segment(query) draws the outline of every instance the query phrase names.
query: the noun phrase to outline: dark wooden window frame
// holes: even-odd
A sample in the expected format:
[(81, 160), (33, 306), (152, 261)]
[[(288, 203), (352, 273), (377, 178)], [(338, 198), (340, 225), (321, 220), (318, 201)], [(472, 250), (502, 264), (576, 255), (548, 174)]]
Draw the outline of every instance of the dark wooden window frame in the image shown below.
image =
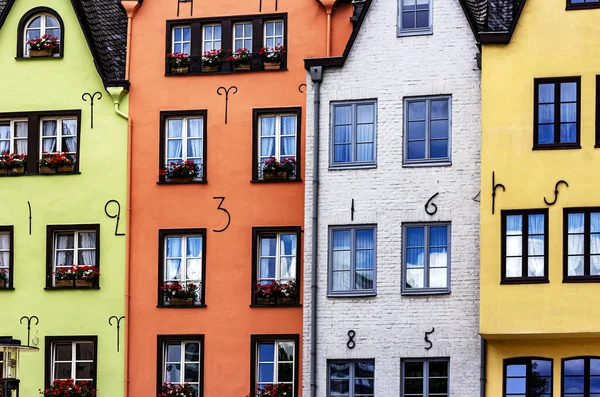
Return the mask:
[[(545, 283), (549, 283), (549, 216), (548, 209), (528, 209), (526, 210), (502, 210), (501, 217), (501, 284), (524, 284)], [(522, 239), (522, 275), (528, 274), (527, 266), (528, 262), (528, 216), (533, 214), (545, 215), (544, 230), (544, 277), (530, 277), (526, 276), (518, 277), (506, 277), (506, 225), (506, 217), (510, 215), (521, 215), (523, 218)]]
[[(280, 108), (267, 108), (253, 109), (252, 116), (252, 135), (253, 139), (252, 148), (252, 178), (251, 182), (277, 183), (278, 182), (302, 182), (301, 150), (302, 148), (301, 142), (302, 120), (302, 107), (282, 107)], [(269, 180), (259, 179), (258, 171), (259, 159), (258, 152), (260, 147), (259, 142), (259, 120), (261, 116), (270, 115), (274, 114), (296, 114), (297, 118), (296, 145), (296, 176), (294, 179), (278, 180)]]
[(93, 383), (95, 387), (97, 385), (98, 351), (98, 336), (94, 335), (88, 336), (46, 336), (45, 339), (45, 387), (51, 386), (52, 381), (51, 377), (52, 355), (52, 344), (55, 343), (82, 342), (92, 342), (94, 345), (94, 355), (93, 376), (94, 380)]
[[(301, 256), (302, 251), (301, 236), (301, 227), (297, 226), (293, 226), (289, 227), (253, 227), (252, 230), (252, 267), (251, 302), (251, 306), (262, 307), (287, 307), (300, 306), (299, 300), (300, 298), (299, 294), (302, 290), (300, 281), (301, 273), (300, 264), (302, 263)], [(259, 236), (265, 234), (283, 233), (284, 232), (288, 232), (295, 233), (297, 237), (296, 248), (296, 282), (298, 294), (296, 298), (295, 305), (261, 305), (257, 304), (254, 292), (258, 277), (258, 271), (259, 265), (258, 261), (259, 249), (258, 251)]]
[(564, 392), (565, 374), (565, 365), (567, 361), (583, 359), (584, 361), (584, 392), (582, 393), (583, 397), (590, 397), (590, 385), (591, 381), (590, 360), (595, 359), (600, 360), (600, 356), (576, 356), (574, 357), (569, 357), (561, 359), (561, 397), (565, 396)]
[[(581, 76), (573, 76), (571, 77), (545, 78), (538, 78), (534, 79), (534, 122), (533, 145), (533, 150), (573, 149), (580, 149), (581, 121)], [(561, 113), (560, 108), (561, 104), (560, 99), (560, 87), (561, 83), (577, 83), (577, 116), (576, 139), (576, 143), (560, 143), (560, 117)], [(554, 121), (554, 143), (550, 144), (538, 144), (539, 104), (539, 84), (555, 84)]]
[[(251, 52), (256, 55), (264, 44), (264, 23), (271, 20), (283, 20), (284, 24), (284, 41), (283, 45), (287, 52), (288, 44), (288, 17), (287, 13), (274, 13), (270, 14), (262, 14), (186, 19), (168, 20), (166, 23), (166, 49), (165, 54), (172, 52), (172, 34), (173, 28), (183, 26), (190, 26), (191, 30), (190, 34), (191, 40), (190, 53), (191, 66), (190, 64), (189, 74), (215, 74), (214, 72), (210, 73), (201, 73), (201, 60), (203, 52), (203, 25), (214, 24), (220, 24), (222, 33), (221, 39), (222, 47), (226, 52), (225, 59), (231, 55), (230, 51), (233, 47), (233, 24), (243, 22), (252, 22), (253, 39)], [(251, 66), (251, 71), (263, 71), (263, 66), (261, 60), (254, 56)], [(222, 65), (221, 69), (218, 73), (230, 73), (234, 71), (231, 62), (224, 61)], [(281, 70), (287, 70), (287, 55), (282, 59)], [(165, 75), (171, 75), (168, 63), (165, 60)]]
[(572, 3), (572, 0), (566, 0), (566, 10), (576, 10), (591, 9), (600, 8), (600, 2), (592, 3)]
[[(596, 122), (595, 128), (596, 132), (595, 141), (595, 148), (600, 148), (600, 75), (596, 75), (596, 96), (595, 119), (595, 124)], [(599, 3), (598, 2), (600, 8), (600, 1)]]
[[(564, 208), (563, 211), (563, 283), (580, 282), (600, 282), (600, 275), (590, 275), (591, 258), (590, 255), (590, 241), (591, 237), (590, 232), (590, 215), (592, 212), (596, 212), (600, 213), (600, 207), (581, 207), (577, 208)], [(580, 213), (584, 215), (584, 276), (568, 276), (568, 216), (575, 213)]]
[[(266, 342), (280, 340), (290, 340), (295, 343), (294, 366), (294, 387), (292, 393), (292, 397), (298, 397), (299, 393), (298, 386), (299, 380), (298, 376), (299, 370), (299, 354), (300, 349), (299, 342), (299, 334), (257, 334), (251, 335), (250, 363), (250, 392), (254, 392), (256, 383), (257, 365), (257, 344), (260, 342)], [(276, 350), (274, 354), (278, 354)]]
[(519, 357), (504, 359), (503, 362), (503, 375), (502, 382), (503, 386), (502, 397), (506, 396), (507, 365), (526, 365), (527, 369), (526, 380), (526, 389), (531, 378), (532, 366), (532, 360), (540, 360), (549, 361), (551, 366), (550, 372), (551, 376), (550, 388), (551, 388), (549, 395), (553, 395), (554, 360), (552, 358), (540, 357), (527, 356), (525, 357)]
[[(16, 59), (38, 59), (42, 60), (47, 59), (59, 59), (64, 57), (64, 24), (62, 19), (56, 11), (48, 7), (35, 7), (24, 14), (18, 24), (17, 51)], [(58, 21), (60, 29), (59, 57), (48, 57), (32, 58), (24, 56), (25, 34), (26, 23), (37, 14), (41, 14), (42, 13), (46, 13), (51, 15)]]
[(73, 287), (57, 287), (53, 286), (52, 279), (54, 254), (55, 250), (54, 243), (54, 236), (56, 232), (78, 231), (85, 230), (93, 230), (96, 234), (96, 261), (95, 265), (100, 271), (100, 253), (101, 249), (100, 230), (100, 224), (73, 224), (69, 225), (47, 225), (46, 246), (46, 290), (81, 289), (100, 289), (100, 279), (94, 282), (93, 287), (76, 287), (74, 284)]
[(0, 288), (0, 291), (14, 290), (14, 226), (0, 226), (0, 232), (9, 232), (9, 276), (7, 281), (8, 287)]
[(75, 171), (71, 173), (41, 174), (45, 176), (50, 175), (67, 175), (79, 173), (81, 156), (81, 110), (64, 110), (59, 111), (20, 112), (6, 113), (0, 113), (0, 120), (11, 119), (27, 119), (28, 125), (28, 132), (27, 143), (28, 155), (26, 167), (26, 173), (21, 175), (39, 174), (39, 165), (38, 163), (39, 157), (42, 131), (41, 130), (41, 120), (47, 118), (77, 118), (77, 155), (75, 165)]
[(190, 182), (178, 182), (168, 181), (164, 175), (159, 175), (159, 179), (158, 184), (162, 184), (166, 183), (170, 184), (207, 183), (207, 128), (208, 124), (207, 121), (208, 111), (204, 109), (202, 110), (190, 110), (168, 111), (160, 111), (160, 128), (159, 132), (160, 136), (159, 151), (159, 173), (166, 165), (166, 156), (165, 154), (167, 146), (166, 141), (167, 136), (166, 125), (167, 120), (171, 118), (186, 118), (201, 117), (203, 120), (203, 153), (202, 176), (201, 178), (197, 178)]
[(176, 334), (172, 335), (157, 335), (157, 363), (156, 386), (156, 394), (159, 395), (163, 384), (162, 378), (163, 372), (164, 354), (164, 344), (168, 342), (173, 342), (196, 341), (200, 342), (201, 349), (200, 350), (200, 362), (199, 385), (199, 397), (204, 396), (204, 362), (205, 340), (204, 334)]
[[(157, 296), (158, 302), (157, 307), (162, 308), (184, 309), (193, 308), (201, 308), (206, 307), (205, 297), (206, 295), (206, 245), (207, 233), (206, 228), (197, 228), (193, 229), (159, 229), (158, 252), (158, 275)], [(202, 235), (202, 287), (200, 301), (195, 303), (194, 306), (175, 306), (165, 305), (163, 294), (160, 288), (164, 278), (164, 271), (165, 245), (164, 241), (167, 236), (172, 235), (192, 235), (190, 234)]]

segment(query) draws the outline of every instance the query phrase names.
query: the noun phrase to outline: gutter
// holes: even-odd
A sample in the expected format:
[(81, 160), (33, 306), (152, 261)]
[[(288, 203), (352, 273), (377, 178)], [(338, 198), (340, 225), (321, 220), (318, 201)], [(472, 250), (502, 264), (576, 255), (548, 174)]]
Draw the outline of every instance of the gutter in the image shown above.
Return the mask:
[(487, 378), (486, 380), (487, 366), (487, 340), (482, 336), (480, 337), (481, 343), (481, 348), (480, 355), (481, 353), (480, 372), (480, 397), (486, 397), (486, 386)]

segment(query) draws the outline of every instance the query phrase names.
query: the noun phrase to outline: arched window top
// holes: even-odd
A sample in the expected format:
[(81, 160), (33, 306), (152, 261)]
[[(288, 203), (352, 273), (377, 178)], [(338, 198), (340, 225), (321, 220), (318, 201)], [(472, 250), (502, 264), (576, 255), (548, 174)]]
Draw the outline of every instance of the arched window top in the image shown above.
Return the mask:
[(19, 41), (17, 47), (17, 57), (24, 57), (24, 58), (40, 56), (49, 57), (62, 57), (63, 53), (64, 29), (62, 20), (58, 14), (52, 9), (45, 7), (38, 7), (31, 10), (24, 15), (20, 21), (18, 31)]

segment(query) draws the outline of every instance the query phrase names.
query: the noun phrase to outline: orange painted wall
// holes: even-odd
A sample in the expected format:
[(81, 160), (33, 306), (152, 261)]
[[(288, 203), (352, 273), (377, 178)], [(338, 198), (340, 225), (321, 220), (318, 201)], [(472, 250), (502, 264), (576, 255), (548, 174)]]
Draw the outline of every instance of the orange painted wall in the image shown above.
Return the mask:
[[(132, 20), (130, 114), (133, 124), (132, 156), (131, 245), (131, 311), (129, 319), (130, 397), (147, 397), (156, 395), (157, 334), (205, 334), (204, 397), (245, 396), (250, 390), (250, 334), (302, 334), (302, 308), (251, 308), (252, 246), (252, 226), (303, 226), (304, 183), (250, 183), (252, 176), (252, 108), (305, 106), (306, 97), (298, 91), (298, 85), (307, 81), (302, 59), (325, 56), (326, 19), (323, 8), (313, 0), (279, 0), (279, 12), (288, 12), (288, 71), (214, 75), (164, 76), (166, 20), (176, 19), (177, 0), (146, 0)], [(157, 308), (158, 262), (158, 229), (206, 228), (206, 308), (190, 309)], [(175, 185), (158, 185), (159, 153), (159, 111), (194, 110), (207, 109), (207, 184)], [(196, 0), (193, 18), (258, 14), (258, 0), (230, 0), (208, 1)], [(351, 29), (336, 19), (336, 28), (343, 32), (334, 35), (334, 47), (341, 55)], [(231, 87), (238, 86), (238, 93), (230, 96), (228, 124), (224, 124), (225, 98), (215, 92), (219, 86)], [(225, 196), (224, 207), (232, 214), (231, 226), (223, 233), (212, 232), (225, 226), (227, 218), (224, 212), (218, 211), (215, 196)], [(304, 173), (305, 113), (303, 109), (301, 145), (302, 177)], [(263, 13), (274, 13), (274, 0), (263, 0)], [(180, 18), (189, 18), (189, 4), (182, 4)]]

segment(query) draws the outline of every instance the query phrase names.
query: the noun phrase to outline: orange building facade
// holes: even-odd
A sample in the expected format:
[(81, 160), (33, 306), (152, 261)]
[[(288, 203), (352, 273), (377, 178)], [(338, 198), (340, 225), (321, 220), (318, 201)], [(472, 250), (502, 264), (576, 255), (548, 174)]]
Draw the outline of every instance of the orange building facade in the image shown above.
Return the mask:
[[(187, 383), (196, 396), (244, 396), (255, 389), (279, 383), (300, 396), (301, 386), (303, 255), (305, 132), (304, 58), (341, 54), (352, 29), (350, 4), (341, 4), (331, 20), (333, 34), (329, 35), (325, 8), (319, 2), (302, 0), (273, 0), (189, 2), (146, 0), (133, 16), (129, 66), (131, 86), (130, 127), (129, 273), (126, 396), (141, 397), (156, 395), (165, 387)], [(234, 61), (227, 58), (242, 47), (254, 55), (248, 64), (242, 50)], [(190, 56), (169, 61), (166, 54), (184, 53)], [(260, 54), (266, 46), (272, 59), (264, 59)], [(214, 62), (210, 63), (206, 51), (213, 51)], [(280, 46), (286, 49), (280, 55), (272, 48)]]

